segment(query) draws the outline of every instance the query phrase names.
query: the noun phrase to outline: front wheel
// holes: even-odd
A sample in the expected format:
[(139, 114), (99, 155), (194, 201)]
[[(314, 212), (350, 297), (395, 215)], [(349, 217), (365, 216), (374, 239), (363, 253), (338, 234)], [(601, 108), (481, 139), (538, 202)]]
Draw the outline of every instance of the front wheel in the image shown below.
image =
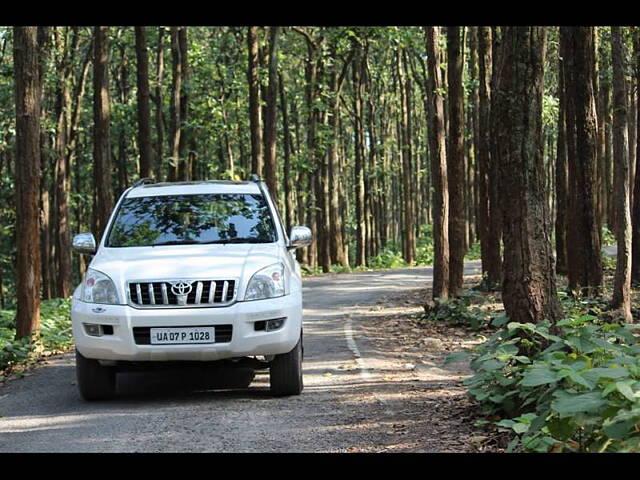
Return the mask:
[(276, 355), (270, 367), (270, 389), (272, 394), (277, 396), (298, 395), (302, 392), (303, 388), (302, 361), (302, 336), (295, 347), (289, 352), (284, 354)]
[(76, 377), (80, 393), (83, 398), (88, 401), (109, 399), (115, 397), (116, 379), (116, 375), (114, 367), (102, 366), (97, 360), (85, 358), (76, 349)]

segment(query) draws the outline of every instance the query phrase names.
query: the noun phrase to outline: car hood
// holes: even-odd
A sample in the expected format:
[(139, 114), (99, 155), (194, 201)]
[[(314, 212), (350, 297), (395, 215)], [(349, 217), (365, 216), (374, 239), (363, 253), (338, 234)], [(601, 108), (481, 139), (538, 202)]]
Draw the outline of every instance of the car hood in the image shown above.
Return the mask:
[(109, 275), (119, 288), (124, 288), (127, 281), (140, 280), (197, 279), (240, 279), (241, 283), (248, 282), (249, 278), (258, 270), (281, 260), (279, 256), (279, 249), (276, 243), (269, 244), (233, 244), (185, 245), (146, 247), (101, 248), (89, 267)]

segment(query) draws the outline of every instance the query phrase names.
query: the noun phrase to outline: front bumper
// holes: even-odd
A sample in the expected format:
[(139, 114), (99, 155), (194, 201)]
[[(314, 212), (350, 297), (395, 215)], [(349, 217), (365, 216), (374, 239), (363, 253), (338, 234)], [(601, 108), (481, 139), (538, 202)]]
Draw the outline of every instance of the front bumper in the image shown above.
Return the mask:
[[(78, 351), (86, 358), (102, 360), (143, 361), (211, 361), (237, 357), (282, 354), (292, 350), (300, 337), (302, 322), (302, 294), (298, 292), (278, 298), (237, 303), (227, 307), (159, 309), (138, 309), (125, 305), (99, 305), (73, 300), (71, 314), (74, 340)], [(233, 325), (231, 341), (224, 343), (177, 345), (144, 345), (136, 344), (133, 333), (133, 327), (171, 327)], [(286, 317), (284, 324), (280, 329), (273, 331), (255, 331), (255, 321)], [(83, 323), (109, 325), (113, 326), (113, 334), (97, 337), (86, 334)]]

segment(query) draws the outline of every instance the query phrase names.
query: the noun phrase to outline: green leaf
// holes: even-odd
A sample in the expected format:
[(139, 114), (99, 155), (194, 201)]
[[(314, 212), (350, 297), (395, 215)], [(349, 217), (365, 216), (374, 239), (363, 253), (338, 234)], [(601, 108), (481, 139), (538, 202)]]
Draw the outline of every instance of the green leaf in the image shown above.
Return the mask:
[(611, 422), (605, 421), (603, 425), (603, 432), (610, 438), (617, 440), (621, 440), (625, 438), (631, 428), (634, 426), (635, 422), (632, 420), (625, 420), (627, 421), (615, 422)]
[(505, 364), (504, 362), (500, 362), (494, 359), (490, 359), (490, 360), (483, 362), (482, 367), (485, 371), (494, 371), (503, 368)]
[(556, 373), (545, 366), (535, 366), (527, 371), (519, 385), (523, 386), (528, 387), (533, 387), (545, 384), (556, 382), (558, 378), (557, 377)]
[(626, 398), (631, 401), (635, 401), (635, 395), (633, 389), (630, 387), (636, 382), (633, 380), (622, 381), (616, 382), (616, 389)]
[(589, 389), (593, 389), (593, 384), (582, 377), (579, 373), (575, 372), (570, 372), (569, 377), (570, 379), (579, 384)]
[(560, 440), (565, 440), (569, 439), (573, 435), (577, 428), (570, 417), (565, 418), (561, 419), (557, 417), (551, 418), (551, 420), (547, 422), (547, 427), (552, 436)]
[(570, 395), (563, 391), (558, 391), (553, 395), (557, 397), (551, 404), (551, 408), (563, 417), (582, 412), (595, 412), (603, 406), (607, 404), (606, 400), (602, 398), (601, 392), (592, 392), (579, 395)]

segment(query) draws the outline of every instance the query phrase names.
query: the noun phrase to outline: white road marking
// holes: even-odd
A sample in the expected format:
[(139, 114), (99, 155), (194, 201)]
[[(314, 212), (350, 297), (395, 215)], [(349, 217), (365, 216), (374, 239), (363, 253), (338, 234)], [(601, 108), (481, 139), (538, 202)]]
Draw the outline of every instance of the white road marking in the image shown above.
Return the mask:
[[(347, 314), (344, 327), (344, 331), (348, 348), (353, 353), (356, 362), (359, 368), (359, 372), (364, 380), (370, 380), (373, 376), (370, 371), (371, 367), (367, 366), (365, 361), (363, 359), (354, 338), (353, 331), (353, 325), (350, 314)], [(387, 401), (381, 398), (375, 393), (372, 395), (381, 403), (387, 406), (389, 405)]]

